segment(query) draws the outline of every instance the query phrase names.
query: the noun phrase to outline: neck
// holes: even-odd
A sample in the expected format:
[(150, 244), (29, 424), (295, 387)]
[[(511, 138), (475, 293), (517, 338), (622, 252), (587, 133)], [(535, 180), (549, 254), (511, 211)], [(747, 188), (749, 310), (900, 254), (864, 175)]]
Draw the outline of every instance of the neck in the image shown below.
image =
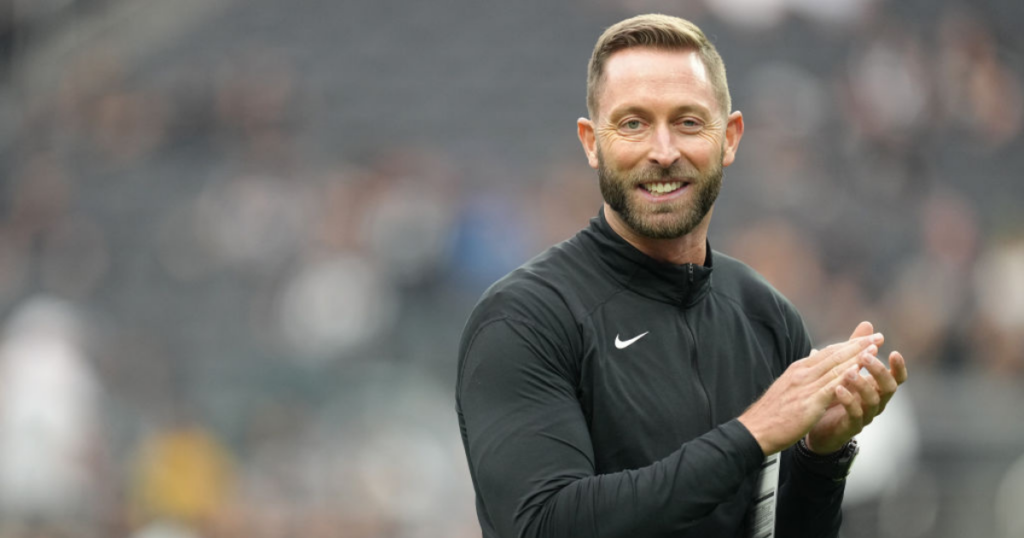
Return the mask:
[(702, 265), (706, 261), (707, 232), (712, 212), (710, 210), (703, 220), (689, 233), (681, 237), (668, 239), (654, 239), (640, 235), (625, 223), (620, 216), (606, 202), (604, 209), (606, 219), (611, 228), (631, 245), (646, 255), (656, 260), (677, 265), (691, 264)]

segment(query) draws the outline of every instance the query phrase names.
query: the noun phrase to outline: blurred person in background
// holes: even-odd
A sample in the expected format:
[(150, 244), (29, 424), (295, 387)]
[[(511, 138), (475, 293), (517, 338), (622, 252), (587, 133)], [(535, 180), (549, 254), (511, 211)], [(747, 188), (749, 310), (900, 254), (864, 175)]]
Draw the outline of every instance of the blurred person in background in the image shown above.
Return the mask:
[(137, 512), (136, 517), (150, 528), (151, 524), (177, 526), (184, 534), (215, 526), (217, 517), (226, 509), (232, 490), (234, 462), (230, 453), (211, 432), (199, 422), (185, 418), (180, 418), (168, 427), (157, 429), (144, 439), (137, 456), (135, 472), (134, 502)]
[(542, 536), (838, 536), (846, 477), (858, 448), (853, 437), (881, 411), (907, 376), (904, 358), (893, 351), (888, 369), (876, 356), (884, 338), (864, 321), (847, 341), (816, 351), (795, 307), (749, 267), (710, 248), (706, 234), (725, 168), (733, 163), (744, 128), (742, 113), (732, 110), (722, 59), (700, 29), (684, 19), (649, 14), (621, 21), (602, 34), (591, 58), (588, 76), (588, 119), (578, 120), (578, 132), (590, 165), (597, 170), (605, 206), (587, 228), (502, 279), (485, 293), (467, 323), (458, 353), (457, 408), (463, 442), (477, 496), (477, 514), (485, 537)]
[(96, 463), (101, 441), (99, 405), (101, 389), (90, 360), (85, 354), (86, 326), (79, 313), (69, 302), (46, 296), (36, 296), (16, 308), (0, 342), (0, 532), (8, 532), (12, 525), (28, 525), (37, 530), (70, 530), (94, 518), (106, 492), (95, 486), (98, 475)]

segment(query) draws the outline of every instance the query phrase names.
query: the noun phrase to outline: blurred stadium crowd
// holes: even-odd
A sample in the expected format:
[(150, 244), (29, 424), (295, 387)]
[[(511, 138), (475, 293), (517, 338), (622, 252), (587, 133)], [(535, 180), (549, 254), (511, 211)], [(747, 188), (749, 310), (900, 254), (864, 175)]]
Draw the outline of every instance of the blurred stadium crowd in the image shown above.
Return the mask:
[(574, 119), (584, 114), (585, 61), (601, 28), (636, 12), (659, 11), (692, 18), (714, 37), (730, 70), (733, 98), (748, 124), (737, 165), (729, 169), (712, 230), (711, 245), (752, 265), (797, 304), (818, 342), (841, 339), (862, 319), (871, 319), (910, 360), (907, 404), (876, 453), (903, 445), (901, 469), (852, 490), (844, 536), (1024, 536), (1024, 444), (1021, 387), (1024, 374), (1024, 37), (1024, 6), (1014, 1), (613, 0), (485, 6), (332, 2), (234, 1), (0, 0), (0, 322), (0, 537), (467, 537), (480, 535), (453, 410), (455, 349), (462, 324), (480, 292), (510, 269), (584, 226), (600, 207), (599, 191), (574, 137)]

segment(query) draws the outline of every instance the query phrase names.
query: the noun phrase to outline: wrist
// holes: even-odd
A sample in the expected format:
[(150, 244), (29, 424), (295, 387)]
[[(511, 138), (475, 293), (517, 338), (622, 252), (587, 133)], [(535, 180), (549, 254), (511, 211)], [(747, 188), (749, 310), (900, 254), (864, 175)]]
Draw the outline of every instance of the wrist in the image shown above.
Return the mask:
[(737, 420), (742, 424), (758, 444), (765, 456), (769, 456), (782, 450), (782, 447), (776, 448), (768, 439), (767, 429), (760, 428), (755, 420), (751, 420), (748, 416), (741, 415)]
[(806, 449), (816, 455), (821, 456), (831, 455), (843, 449), (850, 441), (850, 440), (837, 444), (834, 441), (830, 443), (823, 442), (819, 439), (816, 443), (811, 433), (809, 433), (800, 440), (800, 441)]
[(823, 454), (813, 451), (807, 442), (806, 437), (797, 442), (794, 448), (794, 460), (807, 470), (816, 475), (835, 481), (843, 481), (848, 475), (859, 450), (856, 439), (850, 439), (837, 450)]

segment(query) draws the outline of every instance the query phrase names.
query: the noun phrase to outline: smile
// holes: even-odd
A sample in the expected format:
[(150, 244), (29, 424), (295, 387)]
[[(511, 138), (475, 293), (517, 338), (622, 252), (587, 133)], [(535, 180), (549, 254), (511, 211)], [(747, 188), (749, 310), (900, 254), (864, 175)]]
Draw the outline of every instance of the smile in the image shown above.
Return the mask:
[(671, 193), (683, 187), (684, 183), (680, 181), (673, 182), (649, 183), (640, 185), (642, 188), (653, 194), (659, 195)]

